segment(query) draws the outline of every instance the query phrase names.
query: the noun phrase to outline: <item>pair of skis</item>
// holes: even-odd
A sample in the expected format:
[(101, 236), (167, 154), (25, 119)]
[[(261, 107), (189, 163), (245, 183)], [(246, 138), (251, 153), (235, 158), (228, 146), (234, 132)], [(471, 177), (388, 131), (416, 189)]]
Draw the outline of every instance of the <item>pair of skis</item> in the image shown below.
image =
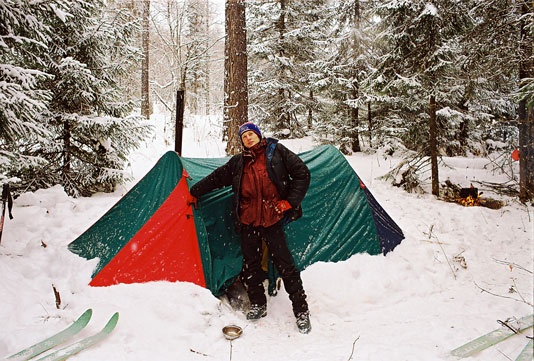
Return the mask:
[(92, 316), (92, 310), (88, 309), (75, 321), (67, 328), (53, 335), (6, 358), (7, 360), (14, 361), (32, 360), (39, 361), (62, 361), (88, 348), (106, 338), (114, 329), (118, 321), (119, 315), (117, 311), (109, 320), (103, 329), (94, 335), (86, 337), (76, 342), (52, 352), (40, 358), (34, 358), (55, 347), (68, 341), (85, 328)]
[[(451, 351), (451, 355), (463, 358), (471, 356), (500, 342), (505, 340), (514, 335), (519, 334), (523, 331), (532, 327), (534, 322), (534, 314), (531, 314), (520, 319), (515, 322), (507, 322), (499, 321), (502, 326), (459, 347)], [(534, 346), (532, 337), (526, 337), (529, 338), (528, 343), (514, 361), (533, 361), (533, 348)]]

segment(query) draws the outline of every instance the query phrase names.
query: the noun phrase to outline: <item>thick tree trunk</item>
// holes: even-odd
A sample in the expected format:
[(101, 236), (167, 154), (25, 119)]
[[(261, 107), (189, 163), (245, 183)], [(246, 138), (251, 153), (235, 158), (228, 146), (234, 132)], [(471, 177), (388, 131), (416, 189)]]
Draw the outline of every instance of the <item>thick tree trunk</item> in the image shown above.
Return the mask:
[(534, 147), (532, 143), (534, 140), (534, 111), (532, 108), (527, 112), (527, 108), (524, 103), (519, 106), (524, 108), (525, 119), (519, 122), (519, 142), (520, 158), (519, 162), (520, 166), (520, 190), (519, 197), (521, 201), (526, 202), (534, 199), (534, 173), (533, 169), (534, 165)]
[(141, 75), (141, 115), (148, 119), (151, 113), (150, 108), (149, 78), (149, 29), (150, 7), (150, 0), (143, 0), (142, 25), (142, 47), (143, 55)]
[(224, 106), (224, 117), (228, 141), (226, 149), (226, 154), (231, 155), (236, 154), (240, 152), (242, 148), (241, 142), (238, 136), (238, 127), (248, 121), (248, 93), (247, 70), (247, 62), (245, 4), (243, 0), (227, 0), (225, 11), (225, 27), (226, 31), (225, 52), (225, 83)]
[(431, 94), (429, 104), (429, 141), (431, 164), (431, 171), (432, 193), (434, 195), (439, 196), (439, 175), (438, 171), (437, 148), (437, 128), (436, 107), (436, 103), (435, 96)]
[[(534, 104), (527, 104), (526, 99), (522, 99), (519, 103), (518, 116), (519, 114), (519, 139), (520, 161), (520, 192), (519, 197), (521, 201), (525, 202), (534, 200)], [(534, 77), (533, 45), (534, 40), (531, 34), (526, 27), (524, 19), (528, 19), (527, 14), (534, 11), (534, 6), (531, 0), (523, 0), (521, 4), (521, 14), (523, 19), (520, 23), (521, 28), (520, 31), (521, 35), (520, 44), (520, 56), (519, 81), (522, 82), (526, 79)]]

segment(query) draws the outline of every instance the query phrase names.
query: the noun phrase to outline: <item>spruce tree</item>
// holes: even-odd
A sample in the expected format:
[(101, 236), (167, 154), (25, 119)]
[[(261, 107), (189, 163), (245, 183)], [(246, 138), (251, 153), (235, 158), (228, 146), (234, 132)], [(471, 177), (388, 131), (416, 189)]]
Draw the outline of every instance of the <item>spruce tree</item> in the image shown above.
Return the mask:
[(43, 162), (22, 167), (15, 172), (22, 179), (25, 189), (34, 189), (59, 184), (63, 185), (67, 193), (74, 196), (89, 195), (98, 191), (112, 191), (115, 185), (127, 178), (123, 170), (128, 153), (137, 147), (149, 130), (140, 117), (132, 114), (134, 102), (124, 99), (118, 81), (119, 77), (138, 56), (137, 50), (130, 46), (136, 26), (124, 12), (106, 13), (103, 1), (80, 2), (74, 1), (69, 4), (68, 13), (63, 21), (56, 20), (52, 25), (55, 34), (49, 43), (47, 52), (43, 54), (45, 65), (45, 72), (54, 76), (43, 84), (52, 94), (48, 110), (41, 115), (42, 121), (50, 135), (28, 145), (24, 154), (44, 160)]
[(325, 49), (327, 41), (325, 21), (327, 21), (326, 1), (305, 2), (286, 0), (267, 3), (252, 0), (248, 5), (248, 39), (250, 99), (250, 117), (275, 133), (278, 138), (300, 137), (305, 134), (305, 122), (316, 101), (312, 92), (317, 89), (316, 80), (318, 59), (322, 59), (320, 49)]
[(45, 52), (49, 41), (53, 33), (50, 23), (53, 19), (59, 21), (65, 10), (63, 1), (32, 2), (24, 1), (5, 0), (0, 3), (0, 157), (0, 182), (4, 180), (10, 169), (16, 166), (36, 161), (23, 155), (26, 141), (50, 136), (48, 130), (40, 120), (40, 114), (47, 109), (47, 104), (52, 94), (44, 88), (42, 81), (50, 77), (44, 70), (44, 63), (41, 54)]
[(328, 100), (323, 102), (321, 120), (317, 130), (321, 142), (329, 142), (340, 146), (340, 150), (346, 154), (361, 150), (360, 141), (360, 131), (364, 129), (360, 124), (361, 110), (366, 109), (369, 99), (364, 82), (373, 67), (372, 41), (370, 27), (371, 22), (370, 15), (371, 3), (358, 0), (343, 1), (332, 4), (330, 11), (331, 16), (328, 38), (330, 43), (324, 55), (321, 68), (324, 77), (321, 97)]
[[(506, 134), (505, 138), (509, 140), (515, 139), (517, 132), (512, 130), (506, 123), (515, 117), (516, 109), (515, 101), (513, 96), (517, 83), (519, 57), (518, 56), (519, 33), (517, 24), (520, 17), (515, 6), (512, 2), (504, 0), (492, 0), (481, 2), (473, 2), (470, 8), (470, 16), (474, 19), (473, 24), (462, 40), (463, 56), (457, 64), (458, 77), (463, 79), (465, 86), (458, 106), (469, 115), (468, 121), (462, 125), (464, 136), (456, 137), (459, 141), (462, 148), (469, 147), (472, 152), (477, 150), (462, 138), (468, 138), (481, 145), (486, 138), (500, 139), (499, 133)], [(484, 154), (485, 149), (481, 147), (480, 152)]]
[(429, 99), (433, 95), (439, 104), (438, 114), (439, 120), (443, 127), (453, 128), (462, 116), (458, 111), (457, 105), (463, 93), (463, 85), (456, 75), (456, 65), (462, 54), (462, 49), (460, 45), (461, 37), (470, 26), (468, 11), (455, 1), (444, 1), (437, 3), (431, 3), (424, 1), (414, 0), (405, 2), (387, 1), (376, 7), (376, 13), (380, 18), (378, 29), (382, 35), (380, 40), (386, 47), (373, 76), (373, 85), (375, 93), (382, 95), (387, 106), (400, 117), (407, 131), (404, 135), (404, 142), (409, 148), (416, 149), (428, 141), (428, 127), (424, 125), (429, 121)]
[(471, 25), (468, 9), (462, 8), (463, 3), (446, 0), (434, 3), (420, 0), (398, 2), (394, 1), (385, 1), (376, 8), (376, 14), (381, 19), (378, 27), (383, 35), (381, 40), (387, 47), (383, 57), (379, 61), (376, 73), (372, 75), (375, 81), (373, 85), (377, 94), (385, 95), (390, 109), (396, 112), (406, 130), (403, 136), (404, 144), (426, 156), (430, 156), (433, 194), (439, 195), (438, 152), (446, 143), (439, 139), (447, 139), (448, 144), (453, 143), (447, 132), (458, 127), (466, 115), (457, 108), (463, 93), (463, 83), (458, 79), (455, 65), (462, 54), (461, 42), (462, 36)]
[(508, 154), (517, 146), (520, 151), (520, 198), (525, 201), (534, 198), (534, 158), (533, 154), (534, 128), (534, 89), (532, 82), (534, 75), (534, 58), (532, 54), (534, 40), (534, 5), (528, 1), (489, 0), (473, 6), (472, 15), (476, 20), (476, 25), (466, 43), (468, 63), (466, 67), (477, 81), (469, 98), (469, 102), (477, 105), (479, 113), (486, 116), (477, 124), (479, 129), (483, 129), (485, 138), (497, 139), (508, 143), (508, 149), (504, 149)]

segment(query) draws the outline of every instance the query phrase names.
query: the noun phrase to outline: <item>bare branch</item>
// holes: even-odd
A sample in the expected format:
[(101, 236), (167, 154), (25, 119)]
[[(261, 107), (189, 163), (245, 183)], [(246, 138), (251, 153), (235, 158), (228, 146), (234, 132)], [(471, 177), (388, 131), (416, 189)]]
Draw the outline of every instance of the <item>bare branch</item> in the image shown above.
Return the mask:
[(358, 336), (354, 341), (352, 345), (352, 351), (349, 357), (348, 361), (350, 361), (352, 359), (354, 352), (355, 347), (355, 343), (359, 340), (360, 336)]
[(513, 268), (517, 268), (527, 272), (531, 274), (534, 272), (530, 270), (529, 270), (522, 266), (516, 263), (503, 260), (498, 260), (500, 259), (493, 258), (495, 262), (506, 265), (512, 270)]
[(534, 305), (531, 303), (523, 299), (519, 300), (513, 297), (506, 296), (497, 294), (487, 290), (481, 287), (475, 282), (473, 283), (483, 292), (485, 292), (497, 297), (513, 300), (519, 302), (525, 303), (528, 305), (532, 307), (534, 307)]

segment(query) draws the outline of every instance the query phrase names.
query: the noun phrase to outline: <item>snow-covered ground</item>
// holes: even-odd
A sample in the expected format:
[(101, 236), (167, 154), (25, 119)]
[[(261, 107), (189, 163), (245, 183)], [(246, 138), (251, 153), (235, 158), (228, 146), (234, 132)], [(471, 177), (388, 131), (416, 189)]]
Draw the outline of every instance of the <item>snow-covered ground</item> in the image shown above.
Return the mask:
[[(304, 336), (297, 332), (288, 298), (284, 291), (268, 300), (268, 316), (253, 324), (224, 305), (207, 290), (191, 284), (160, 282), (95, 288), (87, 286), (96, 261), (88, 261), (68, 252), (67, 245), (90, 226), (127, 192), (134, 183), (122, 187), (112, 194), (98, 194), (88, 198), (69, 199), (60, 186), (25, 194), (15, 200), (12, 220), (6, 219), (0, 250), (0, 359), (66, 327), (87, 308), (93, 308), (93, 318), (81, 335), (89, 335), (101, 328), (114, 311), (120, 312), (119, 324), (109, 339), (71, 358), (75, 360), (139, 361), (196, 360), (307, 360), (425, 360), (454, 360), (450, 350), (499, 326), (496, 320), (525, 316), (533, 311), (533, 275), (534, 211), (512, 198), (501, 197), (507, 205), (499, 210), (477, 207), (465, 207), (437, 200), (429, 194), (409, 194), (378, 178), (397, 164), (398, 159), (378, 154), (355, 154), (347, 159), (381, 204), (404, 231), (406, 240), (386, 257), (360, 254), (340, 263), (316, 263), (302, 273), (312, 315), (312, 332)], [(471, 181), (501, 182), (508, 179), (484, 158), (455, 158), (447, 160), (448, 167), (440, 168), (440, 179), (468, 186)], [(224, 145), (220, 142), (216, 125), (206, 127), (203, 123), (186, 128), (183, 155), (187, 157), (218, 157), (224, 155)], [(166, 150), (161, 132), (157, 131), (153, 140), (132, 155), (129, 170), (138, 181)], [(522, 334), (473, 356), (473, 360), (513, 360), (528, 341)], [(240, 338), (230, 342), (223, 337), (221, 330), (227, 324), (237, 324), (245, 330)], [(282, 142), (297, 153), (315, 146), (310, 138)], [(61, 309), (56, 309), (53, 285), (61, 295)], [(499, 197), (485, 189), (484, 196)], [(155, 122), (161, 123), (161, 117), (154, 117)]]

